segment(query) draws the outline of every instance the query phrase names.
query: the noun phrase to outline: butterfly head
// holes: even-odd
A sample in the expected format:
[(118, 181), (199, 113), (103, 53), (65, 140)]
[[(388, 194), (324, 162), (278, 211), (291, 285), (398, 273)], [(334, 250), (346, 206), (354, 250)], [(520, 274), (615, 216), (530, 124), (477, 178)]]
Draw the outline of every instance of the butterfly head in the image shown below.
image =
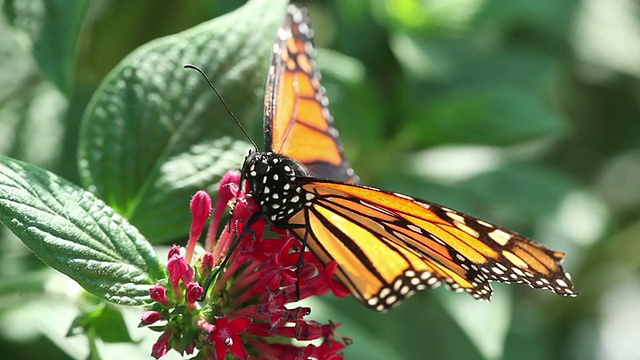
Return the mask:
[(270, 152), (250, 152), (245, 159), (242, 169), (242, 178), (248, 182), (249, 188), (249, 195), (257, 202), (265, 216), (273, 223), (284, 221), (303, 207), (306, 201), (301, 189), (296, 182), (296, 178), (308, 176), (308, 172), (302, 164), (291, 158)]

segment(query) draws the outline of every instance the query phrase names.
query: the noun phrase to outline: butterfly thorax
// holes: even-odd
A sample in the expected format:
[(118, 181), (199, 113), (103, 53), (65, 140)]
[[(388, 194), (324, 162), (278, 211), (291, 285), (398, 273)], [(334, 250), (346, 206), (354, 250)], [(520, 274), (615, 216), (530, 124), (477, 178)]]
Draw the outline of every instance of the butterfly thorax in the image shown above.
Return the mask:
[(261, 208), (263, 215), (274, 224), (285, 223), (287, 219), (304, 207), (309, 198), (295, 182), (296, 178), (308, 176), (306, 169), (301, 163), (289, 157), (269, 152), (252, 152), (245, 159), (242, 170), (242, 178), (248, 182), (250, 195)]

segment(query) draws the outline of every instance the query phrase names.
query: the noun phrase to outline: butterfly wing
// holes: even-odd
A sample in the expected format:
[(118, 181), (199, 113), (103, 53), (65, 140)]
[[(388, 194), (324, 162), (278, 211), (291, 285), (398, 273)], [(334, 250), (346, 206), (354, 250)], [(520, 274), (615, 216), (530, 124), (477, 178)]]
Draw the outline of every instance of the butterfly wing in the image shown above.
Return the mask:
[(296, 179), (309, 200), (304, 208), (289, 219), (292, 229), (324, 263), (335, 260), (339, 265), (335, 276), (361, 301), (376, 310), (382, 311), (394, 306), (417, 290), (444, 284), (456, 291), (465, 291), (479, 299), (489, 299), (492, 292), (490, 281), (525, 283), (535, 288), (546, 288), (560, 295), (575, 296), (571, 279), (560, 264), (565, 254), (550, 250), (522, 236), (465, 214), (425, 201), (368, 187), (306, 178)]
[[(305, 11), (290, 4), (287, 16), (278, 32), (266, 87), (264, 122), (267, 152), (248, 158), (243, 167), (244, 178), (251, 184), (252, 196), (261, 206), (263, 213), (275, 226), (290, 229), (325, 263), (337, 261), (336, 277), (361, 301), (377, 311), (386, 310), (418, 290), (443, 283), (457, 291), (466, 291), (476, 298), (489, 299), (492, 292), (490, 281), (526, 283), (535, 288), (545, 288), (566, 296), (576, 296), (570, 277), (559, 265), (565, 254), (550, 250), (528, 239), (507, 230), (433, 203), (368, 187), (354, 185), (358, 180), (345, 159), (337, 132), (327, 106), (328, 101), (320, 84), (320, 76), (313, 61), (312, 34)], [(291, 171), (299, 166), (288, 158), (301, 162), (307, 170), (309, 177)]]
[(337, 130), (333, 125), (333, 119), (328, 108), (328, 100), (320, 83), (320, 75), (313, 59), (315, 52), (312, 43), (313, 32), (308, 25), (308, 17), (305, 9), (290, 5), (285, 19), (279, 30), (274, 46), (266, 87), (264, 123), (266, 150), (291, 157), (304, 164), (311, 176), (354, 183), (358, 182), (358, 178), (345, 159)]

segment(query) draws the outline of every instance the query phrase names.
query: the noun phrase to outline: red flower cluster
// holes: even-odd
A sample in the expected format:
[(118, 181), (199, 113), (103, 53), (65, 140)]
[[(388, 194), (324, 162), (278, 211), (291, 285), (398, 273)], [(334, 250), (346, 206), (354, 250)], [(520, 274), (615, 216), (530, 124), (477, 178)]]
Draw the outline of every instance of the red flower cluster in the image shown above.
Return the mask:
[[(245, 225), (251, 216), (258, 211), (257, 205), (240, 190), (240, 172), (232, 171), (223, 178), (205, 244), (205, 253), (194, 261), (195, 245), (211, 212), (211, 198), (202, 190), (194, 196), (191, 206), (193, 218), (189, 242), (183, 257), (180, 247), (174, 246), (169, 253), (167, 266), (169, 277), (165, 283), (157, 284), (149, 290), (154, 303), (151, 308), (143, 313), (140, 324), (162, 332), (152, 351), (153, 358), (160, 358), (171, 349), (190, 355), (198, 349), (197, 359), (224, 359), (228, 352), (241, 359), (342, 359), (340, 352), (350, 340), (336, 334), (336, 323), (322, 324), (305, 318), (312, 310), (307, 307), (291, 307), (291, 302), (331, 291), (340, 298), (350, 293), (332, 277), (338, 264), (332, 263), (325, 266), (309, 251), (303, 251), (301, 242), (287, 231), (275, 228), (270, 229), (277, 236), (265, 239), (266, 222), (260, 218), (245, 229)], [(228, 205), (233, 209), (230, 221), (216, 242), (217, 229)], [(206, 295), (206, 300), (201, 302), (205, 290), (203, 286), (209, 277), (218, 270), (222, 271)], [(293, 345), (293, 338), (300, 341), (321, 340), (321, 344)], [(229, 256), (227, 269), (218, 269), (227, 255)], [(152, 326), (159, 321), (166, 321), (163, 326)], [(235, 247), (234, 241), (240, 241)]]

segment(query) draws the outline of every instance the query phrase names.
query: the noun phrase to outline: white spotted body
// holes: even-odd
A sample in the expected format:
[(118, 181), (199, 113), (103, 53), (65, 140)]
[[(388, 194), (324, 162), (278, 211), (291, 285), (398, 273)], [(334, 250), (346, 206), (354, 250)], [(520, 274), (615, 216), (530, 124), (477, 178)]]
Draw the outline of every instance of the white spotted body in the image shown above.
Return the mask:
[(249, 184), (249, 194), (260, 207), (263, 215), (268, 221), (277, 226), (287, 228), (287, 219), (302, 209), (313, 194), (303, 192), (301, 187), (295, 184), (295, 178), (308, 176), (306, 169), (302, 164), (288, 157), (270, 152), (252, 152), (246, 158), (242, 170), (242, 176)]

